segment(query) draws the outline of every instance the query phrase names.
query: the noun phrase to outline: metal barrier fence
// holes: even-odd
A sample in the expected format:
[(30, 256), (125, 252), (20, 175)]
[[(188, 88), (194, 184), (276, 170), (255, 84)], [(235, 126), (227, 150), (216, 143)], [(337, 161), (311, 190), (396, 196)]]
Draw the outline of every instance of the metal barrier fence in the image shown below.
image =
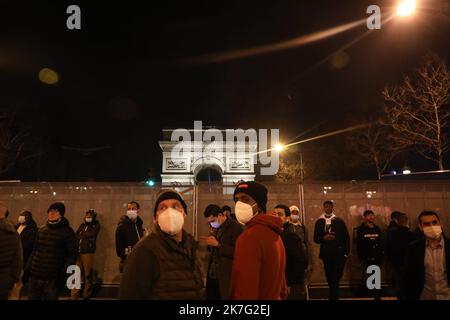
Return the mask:
[[(312, 238), (314, 223), (322, 213), (322, 204), (324, 200), (333, 200), (335, 204), (335, 213), (345, 221), (352, 236), (353, 230), (362, 222), (362, 212), (367, 209), (372, 209), (377, 215), (376, 223), (384, 230), (388, 226), (390, 213), (394, 210), (405, 212), (409, 215), (411, 229), (415, 229), (417, 215), (424, 209), (430, 209), (439, 212), (443, 225), (444, 233), (450, 234), (450, 181), (442, 181), (372, 182), (313, 182), (303, 184), (304, 196), (302, 200), (301, 185), (287, 184), (265, 183), (269, 191), (268, 210), (272, 210), (279, 203), (298, 206), (303, 201), (305, 208), (304, 221), (309, 233), (313, 258), (313, 270), (311, 283), (317, 285), (326, 283), (322, 265), (318, 257), (319, 246), (312, 242)], [(22, 210), (30, 210), (39, 226), (46, 222), (46, 211), (51, 202), (62, 201), (66, 204), (66, 216), (69, 220), (73, 229), (77, 228), (83, 220), (85, 210), (92, 208), (96, 210), (102, 227), (98, 238), (95, 262), (95, 269), (105, 285), (113, 285), (120, 282), (120, 275), (118, 269), (118, 259), (115, 252), (115, 230), (120, 216), (125, 214), (127, 202), (134, 200), (141, 204), (141, 216), (147, 229), (151, 229), (153, 225), (154, 202), (161, 186), (149, 187), (143, 183), (0, 183), (0, 200), (8, 205), (11, 215), (10, 219), (15, 221)], [(194, 186), (177, 186), (176, 190), (182, 193), (188, 205), (188, 215), (184, 228), (198, 238), (208, 233), (208, 226), (202, 214), (208, 204), (228, 205), (233, 208), (234, 204), (229, 188), (224, 188), (221, 183), (209, 184), (201, 184)], [(362, 271), (359, 264), (354, 245), (352, 245), (352, 253), (347, 264), (342, 283), (355, 283), (359, 281)], [(207, 258), (205, 244), (200, 244), (200, 255), (206, 263)], [(387, 268), (383, 268), (383, 281), (387, 281), (386, 274)]]

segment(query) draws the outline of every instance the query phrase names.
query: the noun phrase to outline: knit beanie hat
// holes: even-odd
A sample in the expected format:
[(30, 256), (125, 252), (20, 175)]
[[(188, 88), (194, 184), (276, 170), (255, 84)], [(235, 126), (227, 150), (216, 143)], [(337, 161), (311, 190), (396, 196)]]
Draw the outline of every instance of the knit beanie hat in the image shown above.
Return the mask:
[(268, 189), (263, 185), (259, 183), (252, 181), (248, 181), (250, 182), (242, 182), (238, 184), (235, 190), (233, 196), (233, 200), (237, 193), (244, 193), (250, 196), (259, 206), (263, 211), (264, 212), (266, 212), (267, 198)]

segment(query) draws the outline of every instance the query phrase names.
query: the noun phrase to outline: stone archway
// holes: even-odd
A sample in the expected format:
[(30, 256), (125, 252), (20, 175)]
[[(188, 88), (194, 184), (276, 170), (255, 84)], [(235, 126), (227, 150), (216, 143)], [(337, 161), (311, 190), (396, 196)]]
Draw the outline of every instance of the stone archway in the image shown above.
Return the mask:
[(220, 167), (216, 165), (213, 165), (209, 164), (211, 165), (198, 166), (196, 171), (194, 171), (194, 175), (196, 183), (197, 182), (222, 182), (223, 180), (223, 176), (222, 178), (223, 173)]
[[(240, 157), (233, 154), (228, 154), (222, 150), (218, 153), (221, 155), (217, 158), (213, 152), (199, 157), (193, 148), (182, 156), (173, 157), (172, 151), (179, 142), (169, 140), (174, 129), (164, 129), (163, 134), (164, 140), (159, 142), (163, 155), (162, 173), (161, 176), (163, 186), (176, 185), (195, 185), (197, 181), (197, 177), (203, 169), (217, 171), (220, 175), (223, 186), (230, 187), (242, 180), (251, 181), (255, 179), (254, 169), (255, 165), (251, 156), (245, 155)], [(249, 150), (253, 152), (257, 149), (257, 143), (249, 144)], [(210, 147), (209, 143), (202, 142), (201, 150)], [(225, 130), (220, 131), (225, 135)]]

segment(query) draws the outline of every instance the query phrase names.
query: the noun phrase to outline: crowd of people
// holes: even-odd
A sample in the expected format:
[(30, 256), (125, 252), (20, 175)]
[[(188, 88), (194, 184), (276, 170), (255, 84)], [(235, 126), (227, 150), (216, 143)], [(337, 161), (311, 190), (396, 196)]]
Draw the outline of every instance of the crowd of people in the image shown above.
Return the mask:
[[(209, 227), (209, 235), (199, 238), (208, 248), (208, 261), (205, 275), (198, 254), (199, 243), (183, 227), (189, 209), (182, 195), (173, 190), (163, 190), (159, 193), (153, 210), (154, 225), (151, 231), (146, 230), (140, 214), (140, 204), (134, 201), (127, 204), (126, 214), (120, 218), (114, 235), (121, 276), (118, 298), (126, 300), (144, 299), (225, 300), (305, 300), (309, 297), (307, 288), (312, 270), (312, 247), (299, 207), (280, 204), (267, 209), (268, 191), (264, 185), (252, 181), (238, 183), (233, 195), (234, 211), (228, 206), (208, 205), (204, 212), (205, 221)], [(33, 300), (49, 300), (59, 298), (66, 283), (68, 266), (76, 264), (81, 270), (83, 287), (71, 290), (70, 299), (91, 298), (93, 288), (93, 271), (96, 242), (100, 229), (96, 211), (86, 210), (83, 222), (75, 233), (64, 216), (66, 209), (62, 202), (49, 205), (46, 224), (38, 228), (30, 211), (22, 211), (15, 226), (8, 220), (8, 208), (0, 202), (0, 299), (18, 299), (24, 294)], [(371, 266), (384, 267), (388, 263), (392, 270), (392, 281), (398, 299), (416, 300), (420, 299), (433, 300), (450, 299), (450, 278), (447, 272), (450, 261), (450, 243), (443, 233), (439, 215), (432, 211), (422, 211), (418, 217), (418, 228), (412, 232), (409, 228), (407, 215), (398, 211), (392, 212), (389, 227), (384, 231), (375, 223), (376, 213), (367, 209), (363, 214), (363, 221), (353, 234), (353, 242), (363, 270)], [(352, 241), (344, 220), (336, 215), (333, 201), (324, 201), (323, 214), (315, 221), (312, 239), (320, 248), (319, 257), (322, 261), (329, 289), (329, 300), (340, 299), (340, 284), (350, 252)], [(369, 291), (373, 298), (380, 299), (382, 294), (380, 288)], [(24, 286), (29, 289), (24, 293)]]

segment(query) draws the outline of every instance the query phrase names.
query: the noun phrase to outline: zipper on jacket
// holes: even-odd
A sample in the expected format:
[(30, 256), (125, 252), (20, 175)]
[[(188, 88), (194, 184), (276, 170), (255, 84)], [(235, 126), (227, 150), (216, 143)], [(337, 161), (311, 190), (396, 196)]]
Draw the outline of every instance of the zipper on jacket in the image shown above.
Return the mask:
[(141, 238), (138, 231), (136, 222), (135, 224), (135, 228), (138, 238), (139, 241)]

